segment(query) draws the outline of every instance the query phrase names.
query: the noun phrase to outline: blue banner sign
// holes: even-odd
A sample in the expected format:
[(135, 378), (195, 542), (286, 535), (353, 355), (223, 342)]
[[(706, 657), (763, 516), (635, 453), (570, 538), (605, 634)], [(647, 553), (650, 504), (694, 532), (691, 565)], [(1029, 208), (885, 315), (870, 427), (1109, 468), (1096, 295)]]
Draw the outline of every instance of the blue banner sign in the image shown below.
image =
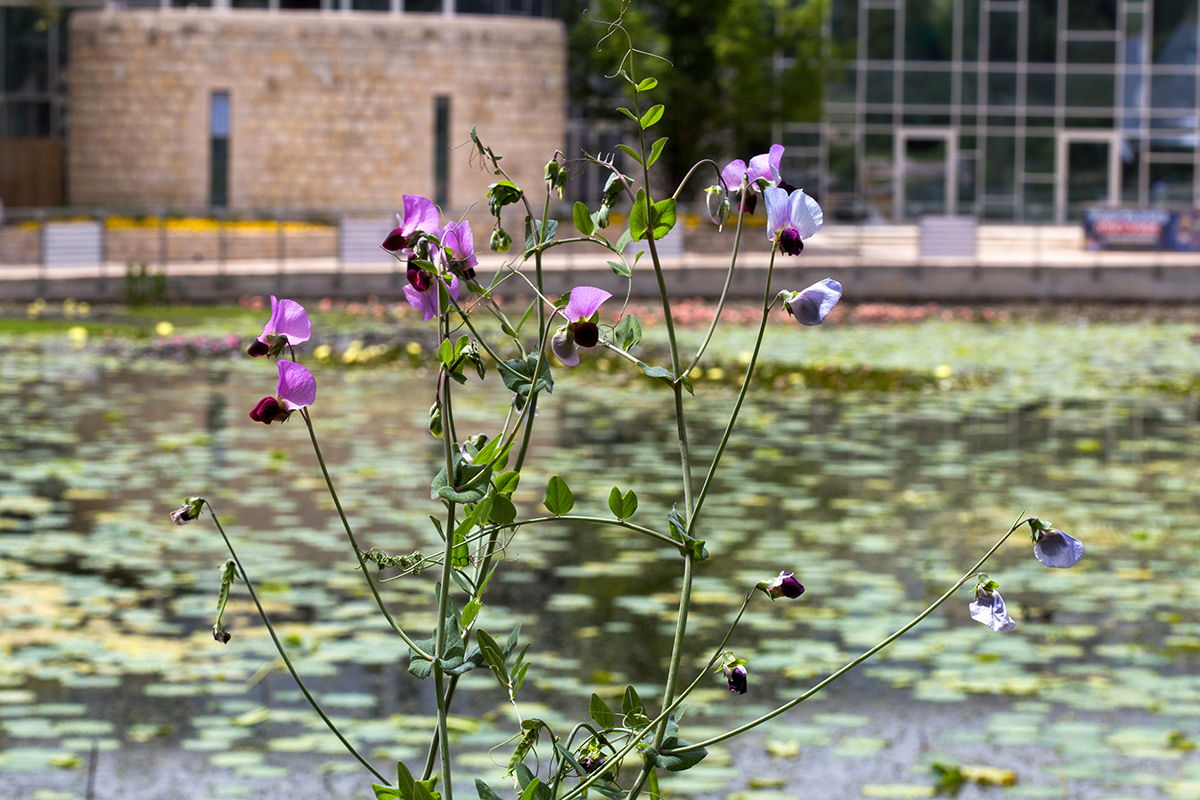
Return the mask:
[(1181, 251), (1200, 251), (1200, 210), (1186, 210), (1098, 208), (1087, 210), (1084, 219), (1085, 245), (1087, 250), (1130, 249)]

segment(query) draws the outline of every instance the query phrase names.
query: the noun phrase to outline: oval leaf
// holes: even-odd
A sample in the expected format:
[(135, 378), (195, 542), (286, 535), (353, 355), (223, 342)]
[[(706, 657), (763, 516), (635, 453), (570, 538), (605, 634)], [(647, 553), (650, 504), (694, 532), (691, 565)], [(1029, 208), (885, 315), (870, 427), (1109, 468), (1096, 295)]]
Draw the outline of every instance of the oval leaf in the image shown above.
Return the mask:
[(585, 236), (589, 236), (595, 231), (595, 226), (591, 214), (585, 205), (581, 202), (576, 202), (573, 208), (573, 219), (576, 229)]
[(615, 716), (612, 710), (602, 698), (597, 694), (593, 693), (590, 700), (589, 713), (592, 719), (603, 729), (610, 729), (615, 723)]
[(658, 81), (654, 78), (646, 78), (639, 83), (636, 88), (637, 92), (642, 92), (652, 90), (658, 85)]
[(640, 165), (642, 161), (641, 157), (630, 147), (623, 144), (617, 145), (617, 149), (629, 156)]
[(574, 501), (572, 493), (564, 480), (558, 476), (554, 476), (549, 481), (543, 503), (550, 513), (556, 516), (562, 516), (570, 512), (573, 507)]
[(664, 113), (664, 107), (661, 103), (650, 108), (640, 119), (639, 124), (642, 129), (648, 129), (658, 122), (662, 117)]
[(648, 167), (653, 165), (657, 160), (661, 154), (665, 146), (668, 141), (668, 137), (663, 137), (653, 143), (647, 165)]

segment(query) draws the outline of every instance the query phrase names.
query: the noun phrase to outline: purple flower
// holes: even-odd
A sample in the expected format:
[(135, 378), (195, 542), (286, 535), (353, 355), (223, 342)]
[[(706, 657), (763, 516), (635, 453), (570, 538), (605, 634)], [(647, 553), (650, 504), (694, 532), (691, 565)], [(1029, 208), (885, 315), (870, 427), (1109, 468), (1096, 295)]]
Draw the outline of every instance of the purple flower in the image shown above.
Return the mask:
[(797, 293), (793, 293), (785, 302), (785, 309), (803, 325), (811, 326), (820, 325), (839, 300), (842, 294), (842, 287), (839, 282), (830, 278), (826, 278)]
[(1077, 564), (1084, 554), (1084, 546), (1081, 541), (1059, 530), (1053, 528), (1035, 532), (1034, 551), (1035, 557), (1043, 564), (1048, 567), (1059, 568), (1069, 568)]
[[(403, 290), (407, 300), (412, 307), (423, 314), (423, 321), (429, 321), (440, 316), (439, 301), (439, 286), (445, 284), (440, 279), (431, 283), (425, 291), (420, 291), (412, 285), (404, 286)], [(449, 295), (456, 303), (460, 293), (458, 280), (457, 276), (452, 276), (448, 288)]]
[(599, 328), (590, 318), (596, 314), (600, 306), (613, 295), (597, 287), (585, 286), (572, 288), (568, 303), (561, 313), (568, 320), (568, 325), (553, 336), (550, 345), (552, 353), (564, 366), (575, 366), (579, 364), (579, 357), (575, 350), (575, 345), (592, 348), (599, 342)]
[(259, 401), (249, 415), (252, 420), (269, 424), (274, 421), (285, 422), (293, 411), (309, 406), (315, 401), (316, 393), (315, 379), (309, 370), (298, 364), (281, 358), (277, 363), (279, 375), (276, 396), (266, 397)]
[(403, 195), (404, 215), (397, 214), (398, 227), (388, 234), (381, 246), (386, 250), (410, 255), (417, 233), (422, 232), (437, 234), (439, 215), (435, 206), (429, 199), (419, 196)]
[(768, 239), (773, 242), (787, 255), (799, 255), (803, 248), (802, 240), (812, 237), (823, 225), (823, 212), (815, 200), (798, 188), (789, 195), (784, 189), (771, 187), (764, 190), (768, 219)]
[(308, 341), (311, 336), (311, 323), (306, 311), (302, 305), (290, 299), (278, 300), (272, 294), (271, 299), (272, 313), (262, 332), (255, 342), (248, 348), (247, 353), (253, 357), (265, 356), (271, 354), (278, 355), (286, 345), (295, 345)]
[[(722, 171), (722, 180), (729, 192), (738, 192), (739, 201), (742, 209), (749, 214), (753, 214), (757, 201), (757, 193), (769, 186), (776, 186), (780, 184), (781, 178), (779, 169), (784, 149), (781, 144), (773, 144), (768, 153), (753, 157), (748, 165), (740, 159), (730, 162)], [(746, 192), (741, 192), (744, 178), (747, 183)]]
[(1012, 630), (1016, 624), (1008, 614), (1003, 600), (1000, 594), (994, 590), (995, 584), (992, 580), (976, 587), (976, 600), (969, 604), (970, 615), (974, 620), (990, 627), (993, 631), (1002, 632)]
[(723, 672), (726, 678), (729, 690), (738, 694), (745, 694), (748, 689), (748, 671), (744, 664), (732, 664), (724, 667)]
[(772, 600), (782, 597), (793, 599), (800, 597), (804, 592), (804, 588), (792, 573), (782, 572), (763, 589)]
[(460, 275), (467, 280), (473, 280), (478, 263), (474, 249), (472, 229), (468, 220), (458, 224), (452, 221), (447, 223), (441, 234), (442, 247), (449, 250), (447, 257), (451, 270)]

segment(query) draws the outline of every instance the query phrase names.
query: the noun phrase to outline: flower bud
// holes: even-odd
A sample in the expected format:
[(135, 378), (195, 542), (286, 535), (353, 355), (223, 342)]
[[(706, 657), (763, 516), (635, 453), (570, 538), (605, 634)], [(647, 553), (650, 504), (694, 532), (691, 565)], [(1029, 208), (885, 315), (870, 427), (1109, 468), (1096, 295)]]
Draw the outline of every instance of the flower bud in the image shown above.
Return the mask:
[(738, 694), (745, 694), (748, 689), (748, 672), (745, 666), (741, 664), (737, 664), (732, 666), (726, 666), (723, 671), (726, 678), (729, 690)]
[(557, 332), (551, 337), (550, 348), (554, 356), (565, 366), (575, 366), (579, 364), (579, 357), (575, 350), (575, 341), (573, 335), (564, 327)]
[(512, 243), (512, 238), (503, 228), (497, 225), (493, 231), (490, 241), (490, 248), (493, 252), (502, 253), (507, 253), (511, 247)]
[(214, 640), (223, 644), (227, 644), (231, 639), (231, 633), (219, 623), (214, 624), (212, 629)]
[(723, 188), (717, 184), (706, 189), (706, 203), (709, 215), (713, 223), (717, 225), (719, 230), (723, 228), (724, 223), (728, 220), (731, 212), (730, 202)]
[(441, 407), (439, 403), (435, 402), (430, 406), (428, 428), (430, 433), (436, 438), (442, 438), (443, 434), (443, 429)]
[(205, 499), (198, 496), (185, 498), (183, 505), (170, 514), (172, 521), (177, 525), (181, 526), (199, 518)]
[(790, 599), (798, 598), (804, 593), (805, 589), (795, 577), (793, 573), (781, 572), (774, 580), (769, 582), (763, 581), (757, 586), (773, 600), (783, 597)]

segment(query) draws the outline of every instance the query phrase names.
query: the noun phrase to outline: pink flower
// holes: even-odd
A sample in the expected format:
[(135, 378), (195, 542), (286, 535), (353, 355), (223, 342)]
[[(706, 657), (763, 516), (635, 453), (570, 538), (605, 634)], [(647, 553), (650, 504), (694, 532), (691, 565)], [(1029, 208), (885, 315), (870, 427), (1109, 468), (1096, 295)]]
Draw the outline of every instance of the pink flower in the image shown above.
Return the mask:
[(478, 263), (474, 249), (472, 229), (468, 220), (458, 224), (451, 220), (443, 229), (441, 233), (441, 242), (451, 270), (467, 280), (473, 280)]
[[(757, 193), (766, 188), (781, 185), (782, 179), (779, 170), (783, 153), (785, 148), (780, 144), (773, 144), (768, 153), (753, 157), (748, 165), (740, 159), (730, 162), (722, 171), (721, 176), (728, 192), (739, 192), (740, 205), (746, 213), (753, 214), (757, 201)], [(745, 195), (740, 194), (744, 179), (749, 184)]]
[(301, 365), (281, 358), (277, 363), (279, 373), (276, 396), (266, 397), (259, 401), (249, 415), (252, 420), (269, 424), (274, 421), (283, 422), (296, 410), (309, 406), (315, 401), (316, 393), (315, 380), (311, 372)]
[(597, 287), (581, 286), (571, 290), (568, 303), (561, 313), (568, 320), (568, 325), (557, 332), (551, 339), (551, 351), (564, 366), (575, 366), (579, 364), (579, 358), (574, 346), (594, 347), (599, 341), (599, 328), (590, 318), (596, 314), (600, 306), (613, 295)]
[(272, 294), (271, 299), (272, 314), (255, 343), (247, 349), (248, 354), (255, 357), (270, 355), (278, 355), (286, 345), (295, 345), (309, 340), (311, 336), (311, 323), (306, 311), (302, 305), (290, 299), (278, 300)]
[(432, 201), (424, 197), (419, 196), (403, 195), (404, 210), (403, 217), (397, 213), (398, 226), (385, 239), (381, 246), (386, 250), (411, 255), (412, 247), (417, 233), (423, 232), (436, 234), (438, 230), (438, 212)]
[[(439, 286), (444, 285), (444, 281), (439, 280), (431, 283), (424, 292), (411, 285), (402, 287), (408, 302), (414, 309), (423, 313), (423, 321), (429, 321), (441, 315), (439, 307)], [(459, 297), (460, 291), (458, 278), (452, 275), (448, 288), (449, 295), (456, 303)]]

